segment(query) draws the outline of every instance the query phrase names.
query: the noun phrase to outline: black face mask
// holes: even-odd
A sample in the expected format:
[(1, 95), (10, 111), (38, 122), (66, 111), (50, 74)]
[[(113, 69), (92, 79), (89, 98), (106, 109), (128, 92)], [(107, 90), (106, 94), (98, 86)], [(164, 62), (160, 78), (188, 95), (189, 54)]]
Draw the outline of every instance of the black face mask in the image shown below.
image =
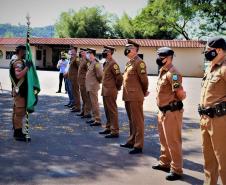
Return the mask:
[(164, 62), (163, 64), (163, 60), (166, 58), (162, 58), (158, 57), (156, 60), (156, 64), (160, 67), (162, 67), (166, 64)]
[(129, 49), (125, 49), (124, 51), (124, 55), (126, 56), (132, 51)]
[(105, 58), (107, 58), (107, 53), (102, 53), (102, 57)]
[(206, 51), (205, 53), (205, 57), (207, 61), (211, 61), (218, 55), (215, 48), (214, 50), (213, 50), (209, 51)]

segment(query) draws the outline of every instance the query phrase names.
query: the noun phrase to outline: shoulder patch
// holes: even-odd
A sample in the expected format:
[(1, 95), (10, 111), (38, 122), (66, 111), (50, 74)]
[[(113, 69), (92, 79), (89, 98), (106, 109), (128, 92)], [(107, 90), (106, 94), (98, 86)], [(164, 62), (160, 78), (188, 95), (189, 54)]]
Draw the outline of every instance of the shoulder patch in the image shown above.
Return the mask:
[(143, 68), (141, 71), (141, 74), (147, 73), (146, 72)]
[(173, 83), (173, 88), (175, 89), (180, 87), (180, 84), (176, 82)]
[(140, 63), (140, 68), (143, 69), (145, 68), (145, 63), (143, 62)]
[(178, 81), (178, 75), (177, 74), (173, 74), (172, 79), (174, 81)]
[(115, 65), (113, 66), (115, 70), (119, 69), (119, 66), (117, 64), (113, 64)]

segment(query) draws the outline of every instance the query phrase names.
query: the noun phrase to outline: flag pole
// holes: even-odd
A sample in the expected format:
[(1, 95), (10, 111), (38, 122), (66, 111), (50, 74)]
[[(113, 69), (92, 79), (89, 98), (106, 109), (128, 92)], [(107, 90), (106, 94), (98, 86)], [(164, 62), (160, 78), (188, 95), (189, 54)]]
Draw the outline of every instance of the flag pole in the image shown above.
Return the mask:
[[(30, 40), (30, 17), (28, 13), (26, 17), (27, 21), (27, 29), (26, 44), (26, 55), (28, 55), (28, 47)], [(31, 139), (29, 133), (29, 113), (26, 109), (26, 121), (25, 126), (26, 142), (29, 142)], [(26, 62), (28, 62), (27, 60)]]

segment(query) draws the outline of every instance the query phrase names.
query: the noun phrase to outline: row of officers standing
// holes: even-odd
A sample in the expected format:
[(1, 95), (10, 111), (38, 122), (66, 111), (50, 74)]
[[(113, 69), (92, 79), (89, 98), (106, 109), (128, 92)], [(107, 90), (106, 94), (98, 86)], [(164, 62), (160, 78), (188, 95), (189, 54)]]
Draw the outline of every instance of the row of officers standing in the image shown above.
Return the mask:
[[(139, 45), (129, 39), (124, 51), (124, 53), (128, 58), (123, 77), (118, 64), (113, 57), (116, 48), (109, 46), (104, 46), (102, 54), (106, 60), (102, 67), (99, 62), (95, 57), (96, 51), (94, 48), (80, 48), (79, 57), (76, 56), (77, 48), (72, 48), (70, 63), (68, 70), (64, 75), (66, 79), (70, 80), (69, 85), (73, 92), (68, 105), (75, 112), (81, 112), (77, 115), (83, 118), (92, 118), (86, 122), (93, 126), (101, 126), (101, 121), (98, 100), (98, 91), (102, 82), (102, 93), (105, 113), (107, 122), (105, 128), (100, 134), (104, 134), (106, 138), (115, 138), (119, 137), (118, 111), (116, 101), (118, 92), (122, 87), (123, 93), (123, 99), (128, 117), (130, 129), (129, 137), (125, 143), (119, 146), (131, 149), (128, 154), (137, 154), (142, 153), (144, 144), (144, 125), (143, 102), (145, 97), (149, 95), (148, 88), (148, 79), (145, 62), (138, 55)], [(213, 37), (208, 40), (204, 53), (206, 60), (211, 62), (205, 73), (201, 86), (201, 96), (198, 111), (201, 117), (200, 121), (202, 138), (202, 146), (204, 157), (204, 170), (206, 178), (205, 184), (216, 185), (220, 174), (223, 185), (226, 185), (226, 149), (225, 145), (226, 141), (226, 41), (220, 37)], [(182, 145), (182, 139), (181, 135), (183, 114), (183, 101), (186, 97), (186, 93), (183, 88), (182, 81), (182, 76), (173, 65), (174, 52), (171, 48), (165, 47), (157, 49), (157, 57), (156, 62), (160, 69), (157, 84), (157, 106), (159, 107), (158, 120), (158, 128), (160, 143), (160, 151), (159, 164), (152, 166), (153, 169), (168, 172), (166, 179), (171, 181), (181, 179), (183, 174)], [(13, 66), (16, 71), (26, 69), (26, 66), (20, 69), (15, 66)], [(22, 126), (15, 123), (19, 118), (14, 119), (14, 127)], [(80, 95), (82, 99), (82, 108), (80, 109)], [(17, 108), (14, 104), (14, 116)], [(14, 98), (21, 95), (17, 93)], [(67, 57), (62, 57), (63, 60)]]

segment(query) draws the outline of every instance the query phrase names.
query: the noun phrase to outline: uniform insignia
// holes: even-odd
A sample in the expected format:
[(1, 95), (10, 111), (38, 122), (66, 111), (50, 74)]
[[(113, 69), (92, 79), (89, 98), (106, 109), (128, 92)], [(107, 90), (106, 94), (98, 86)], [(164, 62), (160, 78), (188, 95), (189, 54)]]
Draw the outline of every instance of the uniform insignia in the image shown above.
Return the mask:
[(140, 68), (143, 69), (145, 68), (145, 63), (141, 62), (143, 63), (140, 63)]
[(173, 84), (173, 88), (179, 88), (180, 86), (180, 84), (176, 82), (174, 83)]
[(178, 79), (178, 75), (177, 74), (173, 74), (172, 79), (174, 80), (172, 81), (177, 81)]
[(143, 68), (141, 71), (141, 74), (147, 73), (146, 72)]
[(118, 74), (120, 73), (120, 70), (115, 70), (115, 73)]
[(113, 65), (115, 66), (113, 66), (115, 70), (116, 70), (120, 67), (116, 64)]
[(100, 66), (99, 62), (98, 64), (97, 62), (95, 65), (96, 68), (99, 68)]

